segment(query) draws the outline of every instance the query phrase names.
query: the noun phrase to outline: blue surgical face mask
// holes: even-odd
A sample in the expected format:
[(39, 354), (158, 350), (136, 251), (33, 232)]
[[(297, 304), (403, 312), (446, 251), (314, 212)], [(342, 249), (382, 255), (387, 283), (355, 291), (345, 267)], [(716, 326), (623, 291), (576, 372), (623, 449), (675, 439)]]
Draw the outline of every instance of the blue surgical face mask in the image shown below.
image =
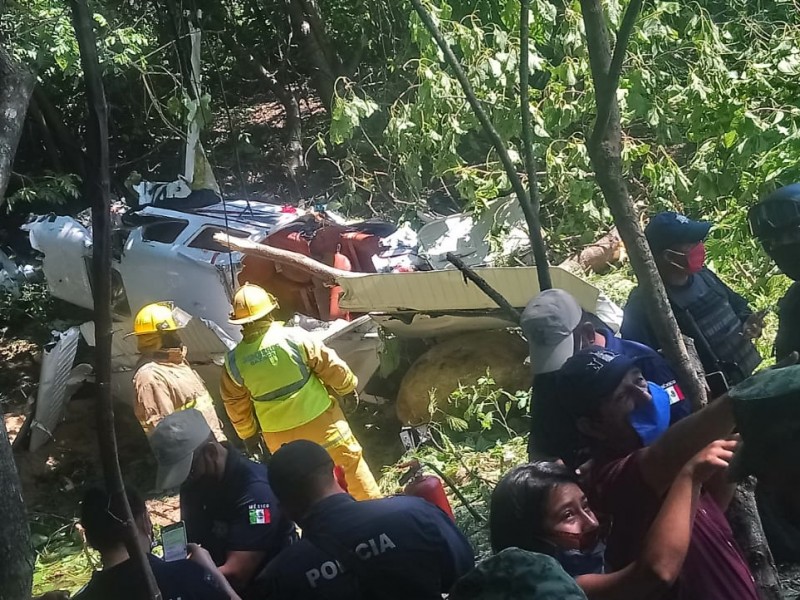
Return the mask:
[(597, 543), (594, 547), (588, 550), (581, 550), (573, 549), (567, 550), (558, 548), (554, 553), (554, 557), (568, 574), (574, 578), (588, 574), (600, 574), (604, 573), (604, 559), (605, 545), (602, 541)]
[(628, 416), (629, 422), (638, 435), (644, 446), (649, 446), (663, 434), (670, 425), (670, 399), (668, 394), (662, 387), (648, 381), (648, 390), (652, 398), (652, 402), (647, 402), (635, 408)]

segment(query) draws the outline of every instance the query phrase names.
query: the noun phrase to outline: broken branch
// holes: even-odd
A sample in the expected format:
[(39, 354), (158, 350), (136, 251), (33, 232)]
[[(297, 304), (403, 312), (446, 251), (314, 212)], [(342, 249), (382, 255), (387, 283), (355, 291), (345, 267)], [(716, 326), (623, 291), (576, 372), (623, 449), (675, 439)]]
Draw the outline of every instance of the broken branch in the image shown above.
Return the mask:
[(355, 276), (354, 273), (330, 267), (311, 258), (298, 253), (273, 247), (241, 238), (235, 238), (223, 233), (215, 233), (213, 240), (229, 248), (247, 255), (257, 256), (284, 265), (301, 270), (320, 280), (324, 285), (331, 286), (335, 285), (338, 279)]
[(459, 258), (449, 251), (446, 255), (447, 260), (463, 273), (464, 277), (472, 282), (502, 309), (503, 309), (514, 323), (519, 323), (522, 314), (516, 309), (498, 292), (493, 288), (481, 277), (470, 268)]

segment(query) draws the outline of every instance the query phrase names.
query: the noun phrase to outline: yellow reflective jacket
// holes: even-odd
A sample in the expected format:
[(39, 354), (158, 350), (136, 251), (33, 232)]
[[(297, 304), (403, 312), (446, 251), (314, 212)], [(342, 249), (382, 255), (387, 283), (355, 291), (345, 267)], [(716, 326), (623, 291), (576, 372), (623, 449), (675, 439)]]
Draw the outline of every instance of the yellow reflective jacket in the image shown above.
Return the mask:
[(272, 323), (268, 326), (246, 331), (243, 341), (226, 356), (221, 381), (221, 395), (227, 412), (240, 438), (245, 440), (259, 432), (285, 431), (309, 423), (329, 408), (331, 401), (328, 389), (340, 396), (352, 392), (358, 383), (355, 375), (334, 351), (315, 339), (302, 329), (286, 328), (280, 323)]

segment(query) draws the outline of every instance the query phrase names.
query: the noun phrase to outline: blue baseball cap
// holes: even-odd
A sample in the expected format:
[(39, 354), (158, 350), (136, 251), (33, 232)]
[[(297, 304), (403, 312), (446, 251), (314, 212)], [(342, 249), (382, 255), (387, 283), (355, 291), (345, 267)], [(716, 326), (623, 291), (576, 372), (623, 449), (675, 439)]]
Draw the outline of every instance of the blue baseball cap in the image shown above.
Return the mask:
[(679, 213), (669, 211), (659, 213), (652, 217), (645, 229), (645, 235), (653, 253), (659, 253), (677, 244), (702, 242), (706, 237), (712, 226), (711, 222), (701, 221), (695, 221)]
[(636, 368), (636, 363), (632, 358), (598, 346), (593, 346), (579, 351), (566, 361), (560, 371), (559, 388), (559, 397), (563, 398), (574, 417), (581, 417), (591, 413), (599, 401), (609, 396), (632, 369)]

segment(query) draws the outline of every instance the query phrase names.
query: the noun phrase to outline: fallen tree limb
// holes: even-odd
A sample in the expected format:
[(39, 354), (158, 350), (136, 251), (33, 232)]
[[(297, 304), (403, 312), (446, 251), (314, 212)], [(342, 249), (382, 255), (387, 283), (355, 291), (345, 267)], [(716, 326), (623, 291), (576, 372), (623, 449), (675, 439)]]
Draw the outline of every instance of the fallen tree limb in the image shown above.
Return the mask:
[(446, 255), (447, 260), (463, 273), (465, 279), (469, 279), (483, 292), (497, 304), (500, 308), (504, 310), (514, 323), (519, 323), (521, 318), (521, 313), (517, 310), (498, 292), (493, 288), (481, 277), (470, 268), (459, 258), (449, 251)]
[(580, 275), (588, 271), (601, 273), (608, 269), (611, 264), (621, 261), (625, 254), (624, 245), (615, 227), (610, 232), (599, 239), (585, 246), (579, 251), (558, 265), (560, 267)]
[(247, 255), (257, 256), (287, 266), (306, 272), (318, 279), (325, 285), (330, 286), (336, 285), (338, 279), (357, 276), (354, 273), (330, 267), (314, 259), (298, 253), (273, 247), (244, 239), (232, 237), (223, 233), (218, 233), (213, 236), (214, 241)]

